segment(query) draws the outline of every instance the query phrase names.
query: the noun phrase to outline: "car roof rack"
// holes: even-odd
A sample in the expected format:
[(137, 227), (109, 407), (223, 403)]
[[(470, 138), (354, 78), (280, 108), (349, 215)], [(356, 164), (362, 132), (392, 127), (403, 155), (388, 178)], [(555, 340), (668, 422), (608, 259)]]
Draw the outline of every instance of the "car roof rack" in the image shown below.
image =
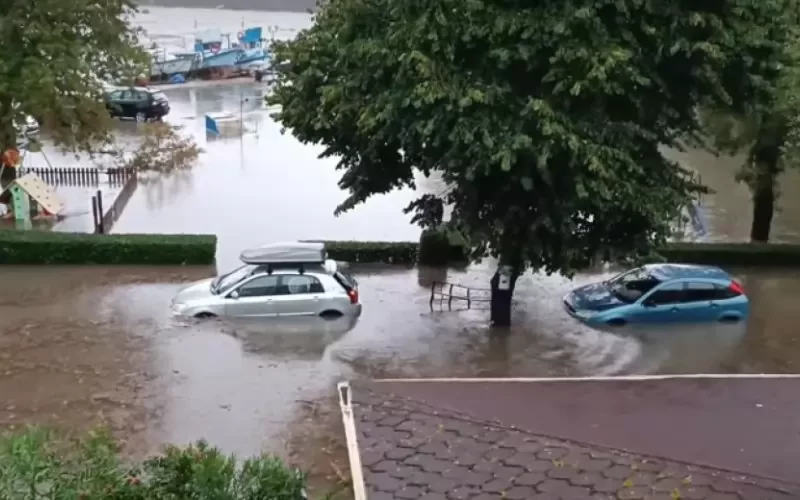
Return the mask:
[(278, 243), (270, 244), (259, 247), (244, 250), (240, 255), (240, 260), (246, 264), (259, 265), (282, 264), (282, 265), (293, 264), (324, 264), (327, 256), (324, 244), (317, 242), (290, 242), (286, 243)]

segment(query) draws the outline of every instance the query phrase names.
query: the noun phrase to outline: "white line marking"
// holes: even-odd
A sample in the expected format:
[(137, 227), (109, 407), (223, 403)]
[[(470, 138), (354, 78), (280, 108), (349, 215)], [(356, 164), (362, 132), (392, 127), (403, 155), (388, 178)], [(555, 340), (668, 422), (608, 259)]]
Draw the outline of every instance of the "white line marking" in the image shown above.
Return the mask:
[(342, 417), (346, 438), (351, 475), (354, 500), (367, 500), (366, 490), (364, 481), (363, 472), (358, 444), (355, 420), (353, 413), (351, 401), (352, 390), (348, 382), (340, 382), (337, 386), (340, 402)]

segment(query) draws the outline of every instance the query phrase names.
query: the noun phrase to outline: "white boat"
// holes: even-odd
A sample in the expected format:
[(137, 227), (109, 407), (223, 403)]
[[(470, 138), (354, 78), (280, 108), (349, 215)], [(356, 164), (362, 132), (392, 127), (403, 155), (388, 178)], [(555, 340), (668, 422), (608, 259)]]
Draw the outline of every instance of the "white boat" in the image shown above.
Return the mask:
[(151, 76), (172, 76), (177, 74), (186, 75), (196, 67), (198, 58), (196, 54), (171, 54), (162, 52), (158, 54), (154, 54), (151, 70)]

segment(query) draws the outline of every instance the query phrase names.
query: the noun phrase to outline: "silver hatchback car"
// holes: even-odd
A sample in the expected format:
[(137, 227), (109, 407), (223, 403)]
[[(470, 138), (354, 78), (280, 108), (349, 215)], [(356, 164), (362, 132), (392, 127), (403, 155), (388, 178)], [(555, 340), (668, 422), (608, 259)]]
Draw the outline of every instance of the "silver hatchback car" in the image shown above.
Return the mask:
[(171, 304), (173, 313), (179, 316), (199, 318), (221, 317), (242, 318), (258, 318), (294, 316), (320, 316), (326, 318), (333, 318), (345, 316), (359, 317), (362, 310), (356, 281), (339, 267), (335, 261), (327, 259), (324, 244), (295, 242), (268, 245), (244, 251), (240, 257), (244, 265), (222, 276), (196, 282), (178, 292)]

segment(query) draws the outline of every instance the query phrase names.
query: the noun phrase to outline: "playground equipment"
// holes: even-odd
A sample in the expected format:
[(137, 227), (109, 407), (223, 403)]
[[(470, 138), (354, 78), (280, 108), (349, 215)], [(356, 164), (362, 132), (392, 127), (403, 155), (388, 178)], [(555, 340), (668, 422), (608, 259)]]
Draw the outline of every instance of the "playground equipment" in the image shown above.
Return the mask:
[(11, 182), (5, 189), (10, 192), (12, 201), (12, 212), (17, 223), (25, 226), (30, 224), (32, 213), (42, 216), (56, 216), (63, 210), (63, 205), (57, 196), (54, 188), (46, 183), (37, 175), (32, 172)]
[[(0, 195), (9, 192), (11, 199), (11, 210), (18, 227), (27, 228), (31, 226), (33, 214), (46, 217), (57, 216), (63, 209), (63, 205), (56, 195), (55, 189), (34, 173), (29, 173), (11, 181), (6, 187), (0, 190)], [(7, 150), (2, 155), (0, 167), (0, 179), (5, 168), (20, 169), (22, 162), (22, 157), (17, 150)]]

